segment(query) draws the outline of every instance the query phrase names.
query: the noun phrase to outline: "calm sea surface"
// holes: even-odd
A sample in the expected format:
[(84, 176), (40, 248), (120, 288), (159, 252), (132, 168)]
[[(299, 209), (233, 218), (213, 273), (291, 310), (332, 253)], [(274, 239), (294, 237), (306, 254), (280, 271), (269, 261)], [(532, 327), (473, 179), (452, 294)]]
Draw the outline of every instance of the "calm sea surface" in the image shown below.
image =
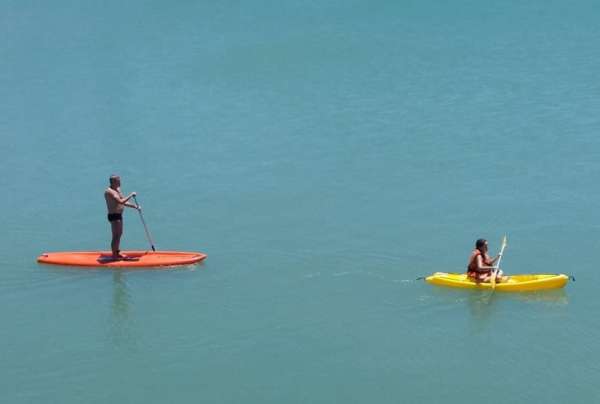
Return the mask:
[[(42, 2), (7, 0), (0, 2), (0, 213), (0, 390), (5, 403), (466, 403), (600, 403), (600, 270), (596, 264), (600, 243), (600, 79), (600, 9), (595, 1), (507, 1), (497, 4), (475, 1), (65, 1)], [(136, 191), (158, 249), (203, 251), (209, 255), (202, 265), (168, 270), (86, 270), (38, 265), (34, 259), (43, 251), (108, 249), (110, 233), (102, 194), (111, 173), (121, 174), (124, 192)], [(521, 294), (494, 294), (437, 288), (414, 279), (438, 271), (463, 271), (475, 238), (486, 237), (495, 252), (504, 232), (510, 239), (503, 266), (508, 273), (569, 273), (578, 279), (561, 291)], [(141, 222), (135, 211), (125, 213), (124, 249), (148, 249)]]

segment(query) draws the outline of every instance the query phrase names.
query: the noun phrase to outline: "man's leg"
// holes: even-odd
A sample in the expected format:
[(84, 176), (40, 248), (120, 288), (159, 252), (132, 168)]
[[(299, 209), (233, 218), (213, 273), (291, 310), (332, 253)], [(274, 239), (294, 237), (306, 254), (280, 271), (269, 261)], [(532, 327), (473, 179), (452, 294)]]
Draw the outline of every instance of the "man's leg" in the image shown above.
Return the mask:
[(122, 234), (123, 228), (123, 224), (121, 220), (116, 220), (111, 222), (112, 237), (111, 246), (113, 257), (120, 257), (120, 241)]

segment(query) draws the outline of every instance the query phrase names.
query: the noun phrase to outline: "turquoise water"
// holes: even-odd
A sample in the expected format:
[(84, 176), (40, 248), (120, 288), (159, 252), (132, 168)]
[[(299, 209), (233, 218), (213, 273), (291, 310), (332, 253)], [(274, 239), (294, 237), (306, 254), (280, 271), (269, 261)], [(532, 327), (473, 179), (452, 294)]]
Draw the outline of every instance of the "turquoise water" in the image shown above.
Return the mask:
[[(191, 2), (36, 2), (4, 0), (0, 5), (0, 125), (2, 164), (0, 210), (4, 213), (0, 238), (1, 392), (8, 403), (135, 403), (194, 402), (229, 403), (568, 402), (599, 402), (600, 325), (595, 258), (599, 246), (598, 201), (600, 105), (600, 29), (595, 2), (511, 1), (489, 6), (473, 1)], [(111, 173), (121, 174), (124, 192), (136, 191), (158, 249), (204, 251), (209, 258), (199, 266), (163, 271), (82, 270), (37, 265), (35, 258), (43, 251), (107, 249), (110, 237), (102, 194)], [(578, 279), (560, 291), (507, 295), (436, 288), (415, 279), (435, 271), (462, 271), (476, 237), (487, 237), (494, 252), (504, 232), (510, 237), (503, 268), (512, 273), (565, 272)], [(135, 212), (126, 212), (123, 249), (149, 248)]]

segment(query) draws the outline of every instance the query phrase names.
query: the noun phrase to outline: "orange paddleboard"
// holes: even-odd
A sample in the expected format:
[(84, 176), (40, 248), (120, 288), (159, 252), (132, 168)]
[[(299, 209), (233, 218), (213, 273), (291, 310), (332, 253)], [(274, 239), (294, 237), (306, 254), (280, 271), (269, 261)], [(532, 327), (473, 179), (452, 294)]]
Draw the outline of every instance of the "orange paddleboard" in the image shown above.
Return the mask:
[(79, 252), (58, 252), (44, 253), (37, 258), (38, 263), (70, 266), (93, 267), (116, 267), (125, 268), (148, 267), (174, 266), (195, 264), (206, 258), (206, 254), (195, 252), (163, 251), (121, 251), (124, 258), (118, 259), (113, 258), (110, 251), (81, 251)]

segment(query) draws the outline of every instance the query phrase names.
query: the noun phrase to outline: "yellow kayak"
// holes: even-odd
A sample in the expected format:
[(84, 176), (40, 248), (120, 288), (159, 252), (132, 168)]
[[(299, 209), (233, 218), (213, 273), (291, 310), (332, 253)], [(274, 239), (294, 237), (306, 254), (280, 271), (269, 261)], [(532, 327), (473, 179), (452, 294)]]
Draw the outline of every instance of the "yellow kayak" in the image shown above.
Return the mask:
[[(496, 283), (495, 290), (509, 292), (517, 292), (532, 291), (561, 288), (565, 286), (569, 279), (568, 275), (560, 274), (524, 274), (522, 275), (509, 275), (507, 282)], [(429, 283), (437, 285), (461, 288), (480, 289), (492, 289), (491, 283), (478, 283), (470, 278), (464, 273), (449, 273), (437, 272), (429, 276), (424, 279)]]

